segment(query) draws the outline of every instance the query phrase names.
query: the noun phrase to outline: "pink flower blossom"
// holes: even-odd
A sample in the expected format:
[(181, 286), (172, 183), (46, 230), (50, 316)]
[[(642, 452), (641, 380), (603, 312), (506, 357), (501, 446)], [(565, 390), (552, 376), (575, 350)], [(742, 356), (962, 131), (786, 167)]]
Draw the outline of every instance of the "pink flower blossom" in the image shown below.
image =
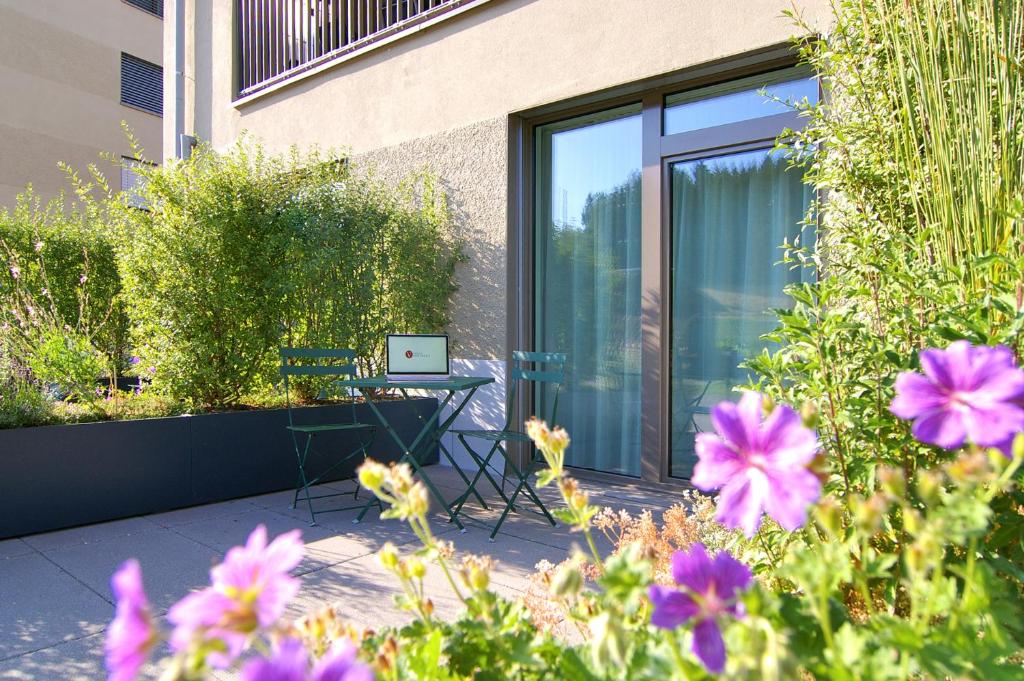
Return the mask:
[(16, 265), (11, 265), (10, 270), (11, 276), (16, 280), (20, 278), (20, 274), (21, 272), (20, 268)]
[(116, 615), (108, 628), (105, 644), (105, 659), (110, 681), (127, 681), (135, 678), (147, 658), (157, 639), (156, 631), (151, 621), (149, 604), (143, 589), (140, 565), (134, 560), (129, 560), (122, 565), (112, 578), (111, 583), (116, 600)]
[(167, 617), (175, 626), (170, 645), (176, 650), (182, 650), (190, 646), (197, 638), (221, 640), (227, 648), (223, 654), (211, 654), (210, 663), (217, 667), (226, 667), (243, 651), (253, 633), (274, 623), (283, 615), (286, 606), (298, 589), (298, 581), (288, 574), (302, 560), (303, 546), (298, 529), (281, 535), (268, 545), (266, 527), (260, 524), (249, 536), (246, 545), (229, 550), (223, 562), (211, 569), (211, 586), (188, 595), (170, 609)]
[(896, 396), (889, 409), (899, 418), (913, 419), (912, 434), (920, 441), (947, 449), (956, 449), (967, 441), (985, 447), (1000, 447), (1007, 452), (1014, 436), (1024, 430), (1024, 372), (1017, 367), (1012, 352), (1004, 346), (974, 346), (966, 341), (955, 341), (946, 350), (926, 349), (919, 355), (923, 373), (903, 372), (896, 379)]
[(818, 451), (817, 435), (802, 424), (799, 416), (789, 406), (779, 405), (766, 418), (763, 413), (761, 394), (747, 391), (737, 404), (722, 402), (714, 407), (711, 414), (716, 433), (698, 433), (696, 441), (697, 462), (691, 482), (702, 491), (721, 489), (715, 518), (728, 527), (743, 529), (749, 539), (760, 526), (762, 514), (766, 512), (785, 529), (793, 532), (806, 522), (807, 508), (817, 500), (821, 491), (821, 482), (807, 467)]
[(649, 597), (654, 607), (650, 622), (658, 628), (673, 629), (687, 622), (693, 622), (693, 651), (711, 673), (720, 673), (724, 669), (726, 657), (725, 647), (719, 624), (724, 617), (743, 617), (742, 607), (738, 600), (740, 593), (751, 585), (752, 577), (749, 568), (724, 551), (720, 551), (713, 560), (709, 557), (703, 544), (698, 542), (692, 545), (689, 551), (676, 551), (672, 558), (673, 579), (683, 590), (655, 584), (649, 588)]

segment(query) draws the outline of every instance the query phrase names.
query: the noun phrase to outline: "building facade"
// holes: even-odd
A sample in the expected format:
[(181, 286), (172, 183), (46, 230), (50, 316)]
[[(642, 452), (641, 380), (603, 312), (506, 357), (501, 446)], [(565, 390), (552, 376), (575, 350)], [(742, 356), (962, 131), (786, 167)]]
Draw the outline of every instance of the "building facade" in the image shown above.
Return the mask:
[[(589, 0), (181, 0), (167, 16), (164, 62), (181, 64), (180, 75), (166, 87), (165, 150), (194, 135), (224, 148), (245, 131), (274, 152), (296, 145), (340, 149), (395, 179), (426, 165), (439, 175), (449, 190), (469, 259), (459, 269), (451, 332), (460, 372), (504, 374), (504, 361), (515, 348), (568, 352), (569, 381), (560, 394), (558, 421), (572, 432), (571, 463), (581, 469), (662, 483), (690, 476), (695, 433), (708, 427), (709, 406), (746, 380), (738, 362), (761, 348), (760, 336), (773, 326), (769, 310), (787, 302), (781, 290), (809, 273), (781, 265), (783, 242), (814, 237), (801, 225), (812, 196), (782, 154), (770, 152), (777, 134), (802, 122), (790, 108), (761, 94), (763, 88), (782, 100), (817, 99), (819, 85), (798, 67), (789, 40), (798, 29), (783, 13), (789, 0), (635, 0), (596, 3)], [(803, 18), (815, 31), (828, 29), (829, 0), (801, 0)], [(500, 381), (487, 402), (464, 417), (482, 425), (500, 420)], [(551, 396), (541, 394), (523, 408), (542, 413)]]
[(0, 206), (10, 206), (30, 182), (38, 195), (49, 199), (68, 187), (58, 163), (63, 161), (83, 171), (88, 164), (96, 162), (107, 175), (114, 190), (132, 182), (131, 175), (100, 159), (102, 153), (127, 157), (132, 152), (121, 125), (125, 121), (151, 159), (162, 159), (162, 0), (0, 0)]

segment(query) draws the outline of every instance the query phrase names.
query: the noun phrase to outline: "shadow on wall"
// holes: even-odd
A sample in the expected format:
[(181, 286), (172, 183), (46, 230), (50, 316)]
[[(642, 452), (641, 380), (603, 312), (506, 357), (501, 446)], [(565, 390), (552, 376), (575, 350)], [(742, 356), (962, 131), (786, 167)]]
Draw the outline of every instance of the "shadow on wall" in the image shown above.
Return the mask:
[[(459, 288), (452, 299), (452, 322), (449, 329), (453, 342), (453, 355), (463, 358), (505, 359), (507, 188), (507, 123), (502, 117), (367, 153), (353, 159), (354, 167), (389, 184), (397, 184), (414, 169), (424, 168), (437, 176), (448, 198), (456, 236), (461, 240), (467, 260), (457, 266), (456, 279)], [(405, 329), (400, 331), (414, 332), (423, 330)]]

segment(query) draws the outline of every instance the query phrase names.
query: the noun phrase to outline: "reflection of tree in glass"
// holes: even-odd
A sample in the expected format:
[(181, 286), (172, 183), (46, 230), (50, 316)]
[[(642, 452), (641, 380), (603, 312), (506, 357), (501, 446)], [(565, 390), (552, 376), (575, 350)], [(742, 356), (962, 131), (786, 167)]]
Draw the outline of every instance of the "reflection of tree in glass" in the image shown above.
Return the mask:
[(565, 349), (573, 359), (573, 373), (577, 383), (589, 383), (604, 389), (619, 389), (624, 374), (639, 374), (640, 304), (640, 172), (633, 172), (627, 181), (609, 191), (588, 194), (579, 223), (552, 223), (546, 273), (547, 301), (544, 312), (546, 323), (545, 343), (547, 347)]
[(811, 195), (798, 170), (787, 171), (787, 157), (759, 150), (672, 165), (672, 390), (675, 403), (690, 403), (711, 381), (716, 383), (713, 398), (744, 382), (747, 374), (736, 365), (765, 346), (760, 337), (775, 326), (770, 310), (788, 305), (783, 288), (808, 276), (808, 271), (779, 264), (782, 243), (797, 240)]

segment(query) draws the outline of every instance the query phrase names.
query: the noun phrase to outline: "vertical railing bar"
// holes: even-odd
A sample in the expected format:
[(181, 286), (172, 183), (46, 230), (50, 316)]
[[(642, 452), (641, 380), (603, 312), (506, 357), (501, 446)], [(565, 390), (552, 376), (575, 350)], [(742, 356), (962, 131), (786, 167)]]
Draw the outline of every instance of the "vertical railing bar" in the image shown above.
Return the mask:
[(269, 42), (270, 54), (271, 73), (272, 77), (278, 75), (281, 70), (278, 61), (279, 22), (279, 17), (277, 12), (278, 0), (271, 0), (270, 14), (271, 18), (271, 38)]
[(347, 22), (346, 20), (346, 38), (345, 43), (346, 45), (352, 42), (353, 18), (353, 5), (352, 0), (345, 0)]
[(315, 50), (313, 35), (313, 21), (312, 0), (307, 0), (306, 5), (306, 15), (305, 19), (307, 38), (307, 61), (310, 61), (314, 58)]
[(247, 86), (247, 78), (246, 71), (247, 67), (246, 52), (247, 38), (245, 29), (247, 25), (246, 14), (246, 4), (245, 0), (238, 0), (239, 40), (238, 46), (239, 50), (238, 56), (240, 64), (240, 78), (239, 89), (244, 90)]
[(254, 0), (255, 22), (256, 22), (254, 34), (254, 69), (257, 83), (262, 82), (264, 78), (262, 59), (262, 47), (263, 43), (262, 36), (264, 17), (262, 4), (264, 0)]
[(297, 15), (297, 11), (296, 0), (288, 0), (289, 14), (289, 21), (290, 29), (289, 33), (290, 53), (289, 62), (291, 67), (295, 67), (299, 65), (298, 56), (300, 45), (297, 41), (296, 31)]
[(287, 29), (287, 17), (285, 13), (285, 0), (277, 0), (278, 20), (278, 51), (279, 71), (283, 72), (288, 70), (288, 65), (286, 55)]

